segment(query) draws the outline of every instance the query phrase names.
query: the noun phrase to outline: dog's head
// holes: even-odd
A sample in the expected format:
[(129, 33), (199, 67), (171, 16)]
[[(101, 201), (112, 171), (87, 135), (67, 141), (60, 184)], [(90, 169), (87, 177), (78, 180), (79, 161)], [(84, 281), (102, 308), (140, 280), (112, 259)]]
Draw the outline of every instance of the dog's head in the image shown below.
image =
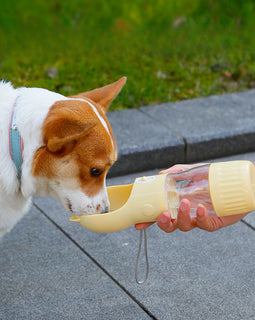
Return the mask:
[(125, 76), (116, 82), (104, 87), (69, 97), (68, 99), (55, 102), (49, 111), (42, 127), (43, 140), (44, 145), (35, 152), (33, 163), (32, 172), (35, 177), (39, 177), (46, 181), (49, 194), (57, 198), (72, 214), (86, 214), (103, 213), (109, 211), (109, 204), (105, 184), (106, 173), (116, 160), (117, 156), (116, 144), (112, 132), (110, 125), (105, 115), (110, 103), (119, 92), (126, 82)]

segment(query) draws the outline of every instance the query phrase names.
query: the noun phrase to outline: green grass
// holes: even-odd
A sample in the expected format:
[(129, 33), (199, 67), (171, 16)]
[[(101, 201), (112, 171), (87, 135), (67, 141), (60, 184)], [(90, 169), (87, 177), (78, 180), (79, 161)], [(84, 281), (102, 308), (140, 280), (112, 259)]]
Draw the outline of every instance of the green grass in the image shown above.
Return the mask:
[[(160, 0), (156, 1), (146, 0), (123, 1), (109, 0), (53, 0), (32, 0), (0, 0), (0, 78), (12, 81), (15, 86), (33, 86), (44, 87), (67, 95), (87, 90), (113, 82), (125, 74), (128, 78), (128, 82), (116, 101), (112, 105), (112, 109), (133, 108), (145, 105), (244, 90), (255, 86), (255, 4), (254, 0), (241, 1), (237, 0)], [(46, 73), (51, 66), (58, 68), (58, 75), (52, 79)]]

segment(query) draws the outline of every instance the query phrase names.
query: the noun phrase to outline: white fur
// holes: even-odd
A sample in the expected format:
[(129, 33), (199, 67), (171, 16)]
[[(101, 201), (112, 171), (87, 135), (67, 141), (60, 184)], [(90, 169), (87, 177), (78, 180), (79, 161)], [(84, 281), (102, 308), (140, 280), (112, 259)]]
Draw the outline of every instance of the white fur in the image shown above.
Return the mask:
[[(41, 195), (50, 194), (60, 200), (67, 209), (66, 197), (71, 201), (72, 209), (73, 213), (92, 213), (100, 204), (100, 210), (105, 211), (108, 205), (107, 195), (105, 186), (97, 195), (92, 198), (87, 196), (78, 185), (74, 186), (70, 185), (70, 181), (66, 181), (57, 183), (43, 179), (37, 179), (32, 176), (31, 169), (34, 153), (43, 144), (42, 137), (41, 128), (44, 121), (50, 108), (56, 101), (69, 99), (59, 94), (44, 89), (36, 88), (22, 88), (14, 89), (10, 83), (0, 82), (0, 235), (10, 230), (28, 209), (33, 195)], [(21, 184), (20, 185), (16, 175), (16, 168), (10, 157), (9, 150), (9, 127), (13, 105), (17, 96), (16, 109), (17, 123), (18, 129), (22, 137), (24, 145)]]
[[(87, 196), (82, 190), (78, 184), (76, 184), (74, 180), (69, 178), (70, 179), (61, 179), (61, 183), (57, 183), (52, 180), (49, 184), (52, 196), (58, 200), (70, 211), (75, 215), (84, 214), (91, 214), (100, 213), (103, 207), (103, 211), (108, 211), (109, 205), (106, 189), (104, 186), (99, 193), (93, 197)], [(97, 208), (98, 205), (101, 208)]]

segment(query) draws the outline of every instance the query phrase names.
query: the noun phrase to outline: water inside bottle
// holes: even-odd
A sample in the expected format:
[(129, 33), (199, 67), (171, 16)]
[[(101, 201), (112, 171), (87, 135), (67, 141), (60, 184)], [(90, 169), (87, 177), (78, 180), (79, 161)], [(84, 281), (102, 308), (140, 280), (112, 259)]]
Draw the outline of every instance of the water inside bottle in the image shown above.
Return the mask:
[(178, 210), (180, 203), (182, 199), (189, 199), (191, 208), (190, 212), (191, 216), (196, 217), (197, 206), (200, 204), (204, 205), (207, 209), (209, 215), (214, 216), (216, 215), (211, 201), (209, 188), (208, 177), (209, 165), (202, 165), (204, 166), (199, 166), (186, 171), (181, 172), (168, 174), (166, 178), (165, 190), (168, 210), (173, 218), (176, 218), (178, 214)]

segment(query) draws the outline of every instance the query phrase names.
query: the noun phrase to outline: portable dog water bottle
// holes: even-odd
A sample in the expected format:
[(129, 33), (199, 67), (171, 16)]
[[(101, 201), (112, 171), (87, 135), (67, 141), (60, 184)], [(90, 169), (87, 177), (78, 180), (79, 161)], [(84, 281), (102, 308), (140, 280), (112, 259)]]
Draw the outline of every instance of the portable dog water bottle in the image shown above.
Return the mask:
[(107, 190), (109, 198), (111, 212), (99, 215), (88, 215), (74, 216), (69, 220), (80, 223), (86, 229), (97, 232), (113, 232), (121, 230), (140, 222), (154, 222), (162, 211), (167, 210), (171, 213), (172, 218), (176, 218), (181, 199), (185, 198), (190, 200), (191, 206), (191, 215), (195, 217), (198, 204), (202, 204), (207, 208), (209, 215), (222, 216), (231, 215), (249, 212), (255, 209), (255, 166), (249, 161), (229, 161), (203, 165), (178, 173), (173, 173), (137, 178), (133, 184), (108, 187)]

